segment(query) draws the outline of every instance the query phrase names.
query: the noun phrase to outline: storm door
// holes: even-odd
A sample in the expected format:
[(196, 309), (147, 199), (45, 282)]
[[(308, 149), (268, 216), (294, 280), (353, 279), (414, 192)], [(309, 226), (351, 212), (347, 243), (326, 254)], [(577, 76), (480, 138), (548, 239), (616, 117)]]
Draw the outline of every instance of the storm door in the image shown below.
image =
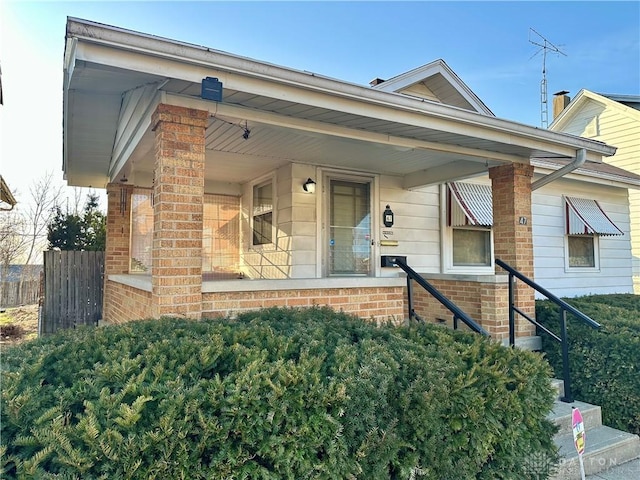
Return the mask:
[(370, 183), (349, 181), (334, 179), (329, 179), (329, 209), (328, 248), (328, 269), (329, 275), (371, 275), (371, 214)]

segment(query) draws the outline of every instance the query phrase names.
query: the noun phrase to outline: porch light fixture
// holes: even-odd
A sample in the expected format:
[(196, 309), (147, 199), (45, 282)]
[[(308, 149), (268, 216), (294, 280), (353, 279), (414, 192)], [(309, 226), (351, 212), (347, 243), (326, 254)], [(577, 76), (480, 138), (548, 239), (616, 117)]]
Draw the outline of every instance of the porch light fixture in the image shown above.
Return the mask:
[(251, 132), (250, 131), (248, 128), (247, 122), (245, 121), (244, 131), (242, 136), (246, 141), (249, 137)]
[(316, 184), (311, 178), (307, 178), (309, 179), (303, 184), (303, 188), (305, 192), (313, 194), (315, 191)]

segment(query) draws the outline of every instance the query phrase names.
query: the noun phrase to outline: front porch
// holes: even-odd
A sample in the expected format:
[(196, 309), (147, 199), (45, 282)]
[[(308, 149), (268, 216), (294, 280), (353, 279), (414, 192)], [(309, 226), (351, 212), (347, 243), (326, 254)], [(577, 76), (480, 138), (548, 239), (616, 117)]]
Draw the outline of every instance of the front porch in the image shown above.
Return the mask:
[[(500, 341), (507, 336), (507, 280), (495, 263), (497, 257), (529, 277), (533, 277), (531, 208), (532, 158), (562, 158), (599, 162), (614, 149), (598, 142), (539, 129), (496, 118), (440, 60), (372, 86), (360, 86), (213, 50), (76, 19), (68, 20), (65, 62), (65, 149), (63, 169), (69, 185), (104, 187), (108, 193), (108, 213), (104, 320), (111, 323), (170, 315), (198, 318), (273, 305), (330, 305), (369, 319), (401, 321), (408, 316), (406, 281), (398, 268), (381, 265), (383, 255), (405, 255), (410, 266), (426, 277)], [(488, 175), (493, 197), (479, 207), (492, 213), (479, 222), (473, 216), (474, 202), (462, 203), (455, 216), (447, 196), (449, 184)], [(534, 293), (521, 291), (516, 294), (519, 309), (533, 316)], [(418, 293), (416, 303), (438, 321), (444, 315)], [(518, 336), (529, 336), (533, 328), (523, 325), (517, 328)], [(147, 213), (134, 210), (144, 203)], [(205, 85), (215, 85), (213, 97)]]
[[(143, 191), (128, 182), (108, 185), (108, 215), (104, 320), (112, 324), (142, 318), (174, 315), (195, 318), (232, 315), (245, 310), (274, 306), (327, 306), (373, 320), (400, 322), (408, 318), (406, 276), (398, 269), (381, 265), (381, 255), (401, 252), (452, 301), (460, 306), (498, 341), (508, 338), (508, 277), (486, 271), (482, 275), (444, 274), (426, 267), (425, 253), (441, 263), (442, 252), (428, 248), (441, 239), (439, 233), (411, 225), (418, 217), (412, 209), (431, 210), (435, 219), (422, 218), (439, 228), (441, 211), (439, 188), (406, 190), (384, 175), (373, 175), (362, 212), (356, 215), (359, 226), (349, 229), (348, 254), (334, 248), (334, 232), (329, 247), (324, 247), (330, 203), (320, 167), (288, 163), (276, 170), (272, 197), (268, 197), (269, 231), (260, 223), (260, 235), (269, 237), (267, 242), (256, 242), (256, 186), (265, 183), (248, 181), (237, 196), (205, 191), (205, 172), (202, 149), (206, 136), (207, 112), (160, 104), (155, 113), (156, 158), (152, 188)], [(532, 166), (509, 164), (492, 168), (494, 197), (501, 203), (494, 205), (493, 249), (530, 276), (533, 266), (530, 225), (516, 223), (516, 218), (530, 218), (530, 182)], [(449, 317), (432, 297), (418, 290), (415, 305), (428, 321), (439, 322)], [(386, 228), (378, 223), (379, 210), (368, 205), (394, 204), (395, 223)], [(325, 193), (306, 194), (300, 186), (307, 175), (316, 177)], [(526, 292), (519, 297), (520, 307), (533, 313), (533, 292)], [(226, 214), (213, 217), (207, 213), (211, 205), (215, 209), (226, 208)], [(516, 335), (531, 336), (532, 327), (522, 324)], [(374, 239), (377, 230), (397, 240), (387, 241)], [(408, 242), (422, 233), (428, 236), (427, 243)], [(350, 187), (347, 181), (339, 182), (339, 188)]]

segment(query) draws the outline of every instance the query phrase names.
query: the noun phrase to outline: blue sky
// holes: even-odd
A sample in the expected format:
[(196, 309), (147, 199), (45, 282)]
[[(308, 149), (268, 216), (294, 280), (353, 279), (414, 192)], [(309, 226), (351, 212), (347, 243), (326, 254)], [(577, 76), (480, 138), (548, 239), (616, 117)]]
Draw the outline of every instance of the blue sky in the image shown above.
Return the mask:
[[(225, 2), (123, 2), (73, 2), (0, 0), (0, 51), (4, 104), (0, 109), (0, 173), (23, 193), (32, 177), (52, 169), (61, 180), (62, 145), (62, 72), (66, 16), (72, 16), (204, 46), (364, 85), (377, 76), (386, 79), (441, 57), (498, 117), (540, 127), (540, 82), (542, 78), (542, 52), (528, 40), (544, 41), (529, 30), (533, 28), (567, 55), (547, 54), (546, 67), (551, 121), (551, 93), (567, 89), (573, 97), (583, 88), (602, 93), (640, 94), (640, 1), (630, 2), (541, 2), (523, 1), (497, 2), (413, 1), (297, 2), (247, 1)], [(37, 129), (45, 132), (25, 156), (25, 141)]]

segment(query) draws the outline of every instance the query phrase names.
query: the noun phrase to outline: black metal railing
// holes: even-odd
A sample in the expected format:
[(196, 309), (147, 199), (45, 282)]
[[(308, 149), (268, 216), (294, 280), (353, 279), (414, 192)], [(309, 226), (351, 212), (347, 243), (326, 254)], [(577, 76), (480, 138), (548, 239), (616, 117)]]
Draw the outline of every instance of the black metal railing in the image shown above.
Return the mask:
[(395, 258), (393, 262), (407, 274), (407, 291), (408, 299), (409, 319), (415, 319), (422, 320), (415, 311), (413, 307), (412, 280), (414, 281), (430, 294), (453, 314), (453, 326), (456, 330), (458, 326), (458, 321), (462, 321), (466, 325), (475, 332), (489, 337), (489, 333), (485, 330), (476, 322), (420, 275), (407, 265), (402, 258)]
[[(582, 322), (596, 329), (600, 329), (601, 325), (589, 317), (550, 292), (535, 282), (501, 260), (497, 259), (494, 262), (509, 273), (509, 342), (512, 347), (515, 343), (515, 313), (517, 313), (528, 321), (560, 343), (561, 345), (564, 388), (564, 395), (560, 400), (570, 403), (574, 401), (572, 393), (570, 375), (569, 352), (569, 347), (567, 329), (567, 312), (571, 313)], [(535, 290), (560, 307), (560, 337), (521, 310), (515, 304), (515, 280), (516, 278)]]

